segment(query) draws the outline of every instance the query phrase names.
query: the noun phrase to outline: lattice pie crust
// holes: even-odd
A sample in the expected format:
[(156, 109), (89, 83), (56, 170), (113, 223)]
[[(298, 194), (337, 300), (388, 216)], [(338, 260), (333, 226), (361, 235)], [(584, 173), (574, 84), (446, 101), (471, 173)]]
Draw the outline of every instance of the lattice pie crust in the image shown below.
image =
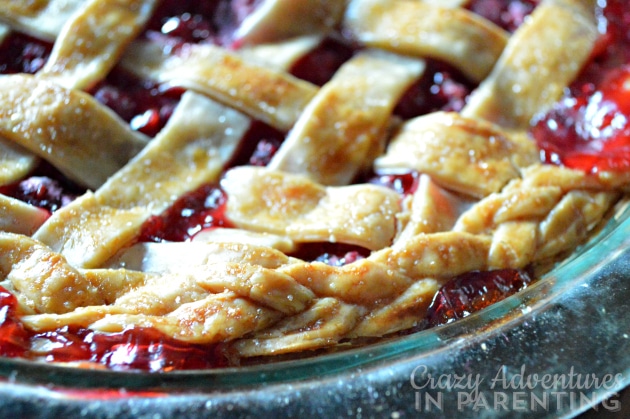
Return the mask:
[[(458, 6), (464, 2), (354, 0), (345, 1), (268, 0), (240, 30), (245, 47), (234, 51), (206, 44), (189, 45), (174, 54), (137, 37), (158, 2), (153, 0), (17, 1), (0, 2), (0, 16), (7, 24), (2, 33), (14, 28), (54, 41), (53, 54), (35, 76), (20, 74), (0, 77), (0, 180), (3, 185), (23, 178), (42, 158), (91, 190), (47, 219), (38, 209), (1, 195), (0, 271), (3, 285), (18, 297), (24, 325), (35, 331), (55, 330), (68, 324), (114, 333), (132, 326), (152, 327), (175, 339), (197, 343), (224, 342), (241, 357), (288, 353), (330, 346), (351, 338), (383, 336), (415, 326), (442, 284), (456, 275), (471, 271), (536, 266), (558, 259), (584, 241), (630, 184), (627, 175), (605, 171), (595, 174), (539, 163), (538, 149), (526, 133), (532, 117), (555, 102), (586, 61), (598, 34), (591, 0), (545, 0), (514, 36)], [(83, 91), (101, 79), (117, 64), (139, 76), (187, 90), (165, 128), (151, 141)], [(219, 183), (228, 196), (226, 216), (236, 227), (211, 229), (189, 242), (136, 243), (140, 227), (151, 215), (162, 213), (181, 195), (212, 181)], [(424, 56), (446, 61), (480, 84), (462, 112), (436, 112), (401, 123), (391, 112), (403, 93), (425, 70)], [(365, 46), (321, 88), (287, 74), (286, 69), (336, 25)], [(290, 133), (268, 167), (240, 166), (223, 172), (253, 119)], [(331, 242), (361, 246), (372, 251), (368, 257), (339, 267), (287, 257), (300, 243)], [(352, 183), (358, 174), (371, 169), (398, 171), (412, 169), (422, 173), (417, 191), (405, 198), (384, 186)]]

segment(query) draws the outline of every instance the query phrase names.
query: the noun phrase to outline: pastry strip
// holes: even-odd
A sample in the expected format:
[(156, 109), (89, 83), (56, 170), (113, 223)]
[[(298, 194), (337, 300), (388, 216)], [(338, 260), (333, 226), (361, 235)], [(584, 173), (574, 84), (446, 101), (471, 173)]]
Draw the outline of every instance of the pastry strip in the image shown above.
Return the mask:
[(104, 317), (90, 325), (91, 329), (99, 331), (113, 333), (123, 331), (131, 325), (142, 327), (153, 328), (171, 337), (186, 342), (203, 344), (229, 341), (267, 327), (275, 323), (282, 316), (277, 312), (257, 305), (230, 292), (219, 294), (211, 294), (203, 299), (179, 306), (176, 310), (164, 316), (155, 316), (143, 314), (112, 314)]
[(381, 308), (373, 311), (361, 319), (361, 320), (351, 332), (348, 337), (379, 337), (416, 326), (423, 320), (422, 316), (418, 316), (418, 313), (426, 313), (428, 308), (443, 282), (430, 278), (426, 278), (415, 282), (395, 300)]
[[(519, 164), (532, 164), (538, 160), (538, 152), (533, 142), (513, 141), (509, 133), (497, 126), (475, 119), (463, 117), (456, 113), (437, 112), (412, 119), (405, 123), (391, 141), (386, 153), (375, 160), (375, 168), (381, 170), (411, 169), (430, 175), (434, 181), (444, 187), (470, 196), (481, 197), (498, 191), (511, 180), (519, 176)], [(512, 155), (519, 155), (521, 160), (517, 162), (512, 161)]]
[(316, 96), (308, 105), (276, 154), (268, 165), (268, 169), (303, 174), (324, 185), (348, 185), (358, 173), (370, 166), (373, 154), (380, 154), (383, 149), (391, 114), (398, 101), (410, 84), (424, 72), (424, 62), (379, 51), (368, 51), (357, 54), (340, 68), (332, 79), (322, 87)]
[(40, 0), (36, 1), (20, 0), (3, 0), (0, 4), (0, 19), (8, 23), (11, 27), (19, 30), (31, 35), (39, 37), (49, 41), (54, 41), (67, 21), (84, 6), (87, 0)]
[(189, 92), (184, 95), (167, 125), (150, 144), (128, 164), (120, 170), (92, 195), (88, 194), (56, 212), (34, 236), (64, 255), (73, 265), (81, 267), (98, 267), (137, 236), (140, 226), (150, 215), (160, 213), (171, 205), (176, 198), (204, 184), (217, 181), (224, 165), (231, 157), (249, 124), (249, 119), (235, 111), (224, 107), (202, 96)]
[(563, 91), (576, 76), (589, 57), (598, 35), (595, 19), (592, 9), (584, 6), (582, 0), (547, 0), (537, 6), (532, 14), (510, 39), (500, 59), (489, 76), (470, 97), (468, 103), (462, 112), (462, 116), (485, 119), (506, 127), (518, 129), (527, 129), (532, 118), (538, 113), (544, 112), (561, 97)]
[(433, 182), (430, 176), (422, 174), (418, 180), (418, 186), (414, 194), (404, 200), (403, 209), (397, 216), (400, 225), (399, 232), (392, 247), (397, 247), (399, 243), (404, 243), (415, 235), (450, 231), (461, 214), (467, 206), (471, 205), (471, 201), (456, 195), (442, 188)]
[(52, 80), (68, 88), (87, 89), (105, 77), (118, 61), (124, 50), (133, 39), (138, 35), (153, 12), (157, 0), (92, 0), (66, 22), (55, 42), (51, 55), (43, 68), (38, 72), (37, 76)]
[(130, 71), (144, 78), (197, 91), (228, 105), (252, 117), (263, 121), (281, 130), (288, 130), (294, 123), (318, 90), (316, 86), (279, 71), (263, 66), (249, 64), (236, 54), (212, 45), (187, 45), (175, 54), (167, 54), (160, 46), (150, 43), (137, 41), (131, 45), (124, 57), (122, 65)]
[(243, 21), (234, 35), (236, 45), (240, 46), (273, 42), (284, 39), (288, 39), (299, 36), (313, 34), (324, 34), (332, 30), (340, 22), (345, 6), (345, 1), (333, 0), (266, 0), (261, 3), (256, 10)]
[(253, 231), (264, 232), (286, 236), (297, 242), (333, 242), (353, 244), (374, 250), (382, 248), (390, 244), (395, 234), (396, 226), (395, 214), (399, 211), (399, 194), (386, 188), (367, 184), (338, 187), (324, 187), (302, 176), (273, 171), (263, 168), (243, 167), (233, 169), (227, 172), (221, 183), (228, 197), (227, 203), (226, 216), (237, 227)]
[(323, 40), (322, 36), (313, 35), (295, 38), (281, 42), (269, 44), (261, 44), (242, 48), (236, 51), (247, 62), (257, 63), (263, 66), (276, 68), (280, 70), (287, 71), (302, 57), (317, 46)]
[(443, 7), (426, 2), (403, 0), (394, 1), (384, 0), (352, 0), (346, 12), (344, 25), (358, 41), (368, 46), (380, 48), (402, 54), (414, 56), (435, 58), (450, 63), (471, 79), (478, 82), (484, 79), (491, 70), (507, 43), (508, 33), (489, 21), (465, 9)]
[(34, 169), (39, 161), (39, 158), (27, 150), (15, 143), (5, 140), (0, 137), (0, 186), (12, 183), (21, 180), (30, 172)]
[(32, 234), (48, 219), (49, 215), (47, 211), (28, 204), (13, 198), (0, 194), (0, 231), (30, 235)]
[(262, 330), (250, 338), (240, 339), (229, 346), (243, 357), (250, 357), (268, 355), (273, 355), (310, 350), (333, 345), (338, 342), (352, 331), (364, 312), (358, 307), (346, 304), (332, 298), (323, 298), (318, 300), (310, 309), (297, 316), (287, 318), (270, 328)]
[(67, 176), (78, 183), (93, 188), (99, 187), (144, 147), (148, 141), (147, 137), (131, 130), (127, 124), (110, 110), (104, 107), (89, 95), (79, 91), (66, 89), (52, 82), (37, 79), (31, 76), (21, 75), (0, 76), (0, 135), (47, 160)]
[[(131, 326), (143, 328), (153, 328), (172, 338), (182, 341), (202, 344), (228, 341), (270, 326), (281, 317), (278, 312), (257, 305), (230, 292), (216, 294), (205, 294), (203, 298), (177, 305), (176, 309), (164, 315), (154, 314), (141, 314), (148, 307), (115, 305), (107, 306), (88, 306), (62, 315), (27, 315), (22, 317), (23, 324), (32, 329), (40, 331), (55, 330), (66, 325), (76, 325), (107, 333), (115, 333), (123, 331)], [(160, 301), (160, 295), (153, 294), (144, 299), (136, 295), (135, 302), (151, 301), (155, 303)]]
[(213, 263), (242, 263), (272, 269), (294, 262), (293, 260), (280, 251), (261, 246), (239, 243), (228, 243), (224, 242), (210, 243), (194, 242), (182, 242), (138, 243), (122, 250), (116, 257), (109, 261), (105, 267), (111, 269), (124, 269), (155, 273), (174, 273), (202, 271), (206, 265)]

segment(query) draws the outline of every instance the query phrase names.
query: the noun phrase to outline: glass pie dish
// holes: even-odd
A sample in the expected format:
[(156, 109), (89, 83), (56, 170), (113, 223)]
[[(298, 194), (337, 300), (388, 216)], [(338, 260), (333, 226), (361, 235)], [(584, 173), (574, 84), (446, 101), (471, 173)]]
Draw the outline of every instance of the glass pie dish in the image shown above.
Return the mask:
[[(7, 3), (0, 7), (3, 71), (0, 81), (3, 226), (0, 258), (2, 315), (1, 358), (3, 407), (10, 415), (177, 416), (285, 414), (319, 416), (402, 414), (522, 416), (575, 414), (607, 398), (627, 384), (628, 318), (624, 311), (627, 254), (630, 117), (630, 61), (626, 26), (630, 13), (621, 1), (563, 0), (455, 1), (442, 4), (406, 0), (216, 1), (200, 4), (147, 0), (93, 0), (82, 2)], [(615, 397), (602, 403), (607, 411), (620, 407)], [(310, 70), (334, 70), (318, 81)], [(501, 3), (505, 13), (493, 14), (493, 5)]]

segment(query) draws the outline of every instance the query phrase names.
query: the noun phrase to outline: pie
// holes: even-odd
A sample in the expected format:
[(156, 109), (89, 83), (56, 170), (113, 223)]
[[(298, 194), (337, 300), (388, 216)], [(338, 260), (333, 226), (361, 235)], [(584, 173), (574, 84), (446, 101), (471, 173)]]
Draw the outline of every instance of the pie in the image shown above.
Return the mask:
[(231, 366), (293, 354), (303, 356), (451, 322), (527, 286), (589, 239), (630, 188), (630, 11), (623, 0), (348, 0), (210, 0), (202, 2), (166, 0), (8, 0), (0, 3), (0, 206), (0, 274), (0, 355), (93, 368), (167, 370)]

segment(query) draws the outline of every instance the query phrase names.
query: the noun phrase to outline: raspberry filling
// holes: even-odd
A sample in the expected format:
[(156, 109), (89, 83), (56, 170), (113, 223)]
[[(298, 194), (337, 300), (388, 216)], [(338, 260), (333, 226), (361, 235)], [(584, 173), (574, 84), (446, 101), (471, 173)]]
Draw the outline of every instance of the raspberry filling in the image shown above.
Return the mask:
[(401, 195), (411, 195), (417, 190), (419, 179), (419, 172), (415, 171), (410, 172), (392, 173), (378, 175), (376, 174), (366, 182), (373, 184), (387, 187), (397, 192)]
[(426, 60), (426, 68), (423, 76), (406, 91), (394, 111), (396, 115), (406, 120), (418, 116), (437, 111), (461, 111), (465, 104), (467, 98), (475, 87), (473, 83), (466, 79), (460, 71), (445, 63), (435, 60)]
[(153, 137), (164, 127), (179, 102), (184, 90), (176, 88), (164, 88), (154, 82), (146, 80), (140, 80), (122, 69), (116, 68), (108, 75), (106, 79), (93, 88), (89, 92), (97, 100), (114, 111), (123, 119), (129, 123), (131, 128), (147, 135)]
[(231, 227), (230, 222), (226, 219), (224, 214), (226, 202), (226, 196), (221, 189), (213, 185), (205, 185), (181, 197), (168, 209), (162, 214), (150, 217), (142, 226), (139, 238), (139, 242), (186, 241), (204, 229), (215, 227)]
[(331, 37), (327, 37), (314, 49), (294, 63), (290, 71), (291, 74), (299, 78), (321, 86), (331, 79), (335, 73), (343, 63), (350, 59), (355, 52), (355, 48), (347, 44), (343, 40)]
[(299, 249), (294, 253), (290, 255), (304, 260), (308, 260), (325, 263), (332, 266), (342, 266), (351, 263), (369, 256), (370, 251), (361, 247), (353, 245), (337, 243), (306, 243), (300, 245)]
[(10, 357), (23, 357), (27, 349), (30, 345), (30, 333), (24, 327), (17, 316), (18, 302), (14, 295), (9, 292), (0, 286), (0, 355)]

